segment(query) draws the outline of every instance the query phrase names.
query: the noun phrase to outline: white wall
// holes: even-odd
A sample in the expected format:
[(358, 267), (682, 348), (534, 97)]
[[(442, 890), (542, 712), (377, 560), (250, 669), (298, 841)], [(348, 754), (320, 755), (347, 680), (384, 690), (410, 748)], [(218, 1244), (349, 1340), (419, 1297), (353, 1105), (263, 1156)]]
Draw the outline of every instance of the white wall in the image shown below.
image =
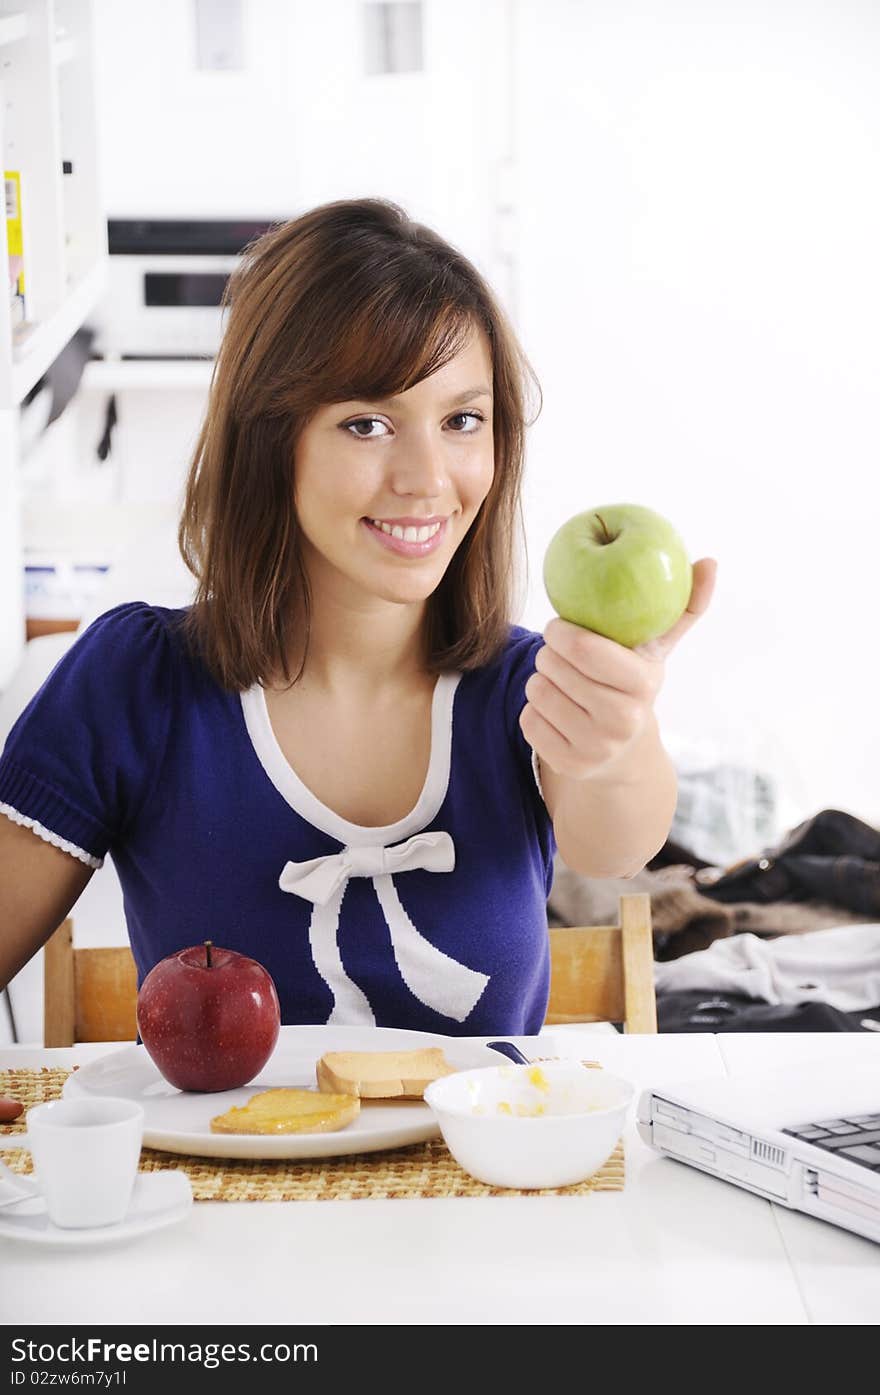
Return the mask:
[(877, 719), (877, 568), (880, 322), (880, 9), (868, 0), (845, 0), (833, 6), (809, 0), (517, 0), (516, 138), (519, 166), (521, 332), (545, 387), (545, 409), (532, 438), (528, 509), (533, 577), (526, 620), (539, 629), (550, 614), (540, 583), (540, 558), (553, 530), (571, 513), (604, 502), (635, 500), (659, 509), (677, 524), (694, 556), (719, 558), (718, 590), (712, 610), (671, 659), (659, 714), (670, 728), (756, 746), (788, 772), (805, 815), (827, 806), (843, 806), (869, 822), (880, 823), (880, 723)]
[(403, 200), (413, 216), (440, 223), (448, 239), (467, 241), (469, 254), (490, 274), (502, 276), (494, 202), (510, 121), (508, 95), (507, 0), (423, 0), (425, 72), (368, 75), (364, 69), (364, 0), (243, 0), (245, 68), (241, 71), (197, 70), (193, 6), (185, 0), (95, 0), (98, 49), (103, 188), (110, 215), (290, 217), (328, 199), (376, 194)]
[[(878, 666), (872, 636), (877, 486), (880, 173), (880, 11), (867, 0), (846, 0), (833, 8), (810, 0), (499, 0), (475, 6), (452, 0), (427, 5), (426, 44), (432, 75), (365, 78), (359, 68), (360, 3), (343, 0), (320, 6), (264, 0), (246, 6), (248, 69), (243, 73), (194, 73), (192, 13), (186, 3), (97, 0), (104, 183), (109, 210), (118, 214), (290, 213), (327, 198), (374, 191), (397, 199), (460, 244), (491, 277), (512, 309), (545, 391), (544, 412), (531, 437), (527, 503), (531, 582), (523, 621), (540, 629), (551, 613), (539, 577), (544, 546), (565, 516), (598, 503), (631, 499), (659, 508), (677, 524), (694, 556), (715, 555), (721, 564), (714, 608), (673, 657), (658, 711), (671, 738), (704, 739), (710, 752), (738, 754), (774, 768), (791, 798), (791, 818), (834, 804), (880, 823), (880, 726), (874, 719)], [(505, 157), (510, 144), (516, 157), (515, 279), (503, 259)]]

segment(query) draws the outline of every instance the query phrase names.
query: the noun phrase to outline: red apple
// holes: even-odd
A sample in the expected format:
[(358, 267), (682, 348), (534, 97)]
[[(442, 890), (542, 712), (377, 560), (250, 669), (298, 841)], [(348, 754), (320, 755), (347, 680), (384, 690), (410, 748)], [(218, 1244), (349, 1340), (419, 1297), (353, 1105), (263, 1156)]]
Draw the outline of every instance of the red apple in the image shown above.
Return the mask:
[(183, 1091), (215, 1092), (237, 1088), (251, 1081), (271, 1057), (280, 1029), (280, 1009), (275, 985), (268, 971), (256, 960), (208, 942), (183, 949), (161, 961), (146, 975), (137, 998), (137, 1027), (146, 1050), (165, 1079)]

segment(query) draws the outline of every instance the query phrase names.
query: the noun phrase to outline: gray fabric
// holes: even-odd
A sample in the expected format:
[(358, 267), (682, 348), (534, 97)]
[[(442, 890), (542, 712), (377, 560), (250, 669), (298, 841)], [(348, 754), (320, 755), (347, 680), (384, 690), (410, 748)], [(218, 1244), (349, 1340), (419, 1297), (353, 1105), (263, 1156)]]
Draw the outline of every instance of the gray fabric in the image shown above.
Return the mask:
[(715, 940), (746, 932), (766, 938), (782, 935), (806, 933), (818, 929), (869, 922), (872, 917), (851, 912), (840, 906), (823, 902), (719, 903), (700, 893), (699, 872), (687, 865), (675, 865), (654, 871), (644, 870), (630, 879), (592, 879), (570, 870), (557, 854), (554, 870), (554, 879), (548, 903), (548, 919), (551, 926), (616, 924), (620, 895), (636, 893), (650, 894), (656, 959), (671, 959), (706, 947)]

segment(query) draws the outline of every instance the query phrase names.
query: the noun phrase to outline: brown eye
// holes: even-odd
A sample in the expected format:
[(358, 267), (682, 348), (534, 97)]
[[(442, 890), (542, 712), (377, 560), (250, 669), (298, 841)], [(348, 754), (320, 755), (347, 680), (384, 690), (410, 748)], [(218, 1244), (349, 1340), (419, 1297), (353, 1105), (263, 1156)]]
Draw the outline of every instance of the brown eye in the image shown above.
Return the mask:
[(458, 421), (465, 421), (472, 420), (475, 424), (470, 430), (460, 430), (454, 427), (453, 434), (475, 434), (484, 420), (481, 414), (477, 412), (464, 412), (455, 414), (450, 420), (450, 423)]
[(361, 432), (356, 428), (363, 427), (371, 428), (373, 425), (385, 427), (385, 423), (376, 418), (361, 418), (343, 425), (343, 430), (359, 439), (365, 440), (376, 439), (381, 439), (380, 435), (370, 432)]

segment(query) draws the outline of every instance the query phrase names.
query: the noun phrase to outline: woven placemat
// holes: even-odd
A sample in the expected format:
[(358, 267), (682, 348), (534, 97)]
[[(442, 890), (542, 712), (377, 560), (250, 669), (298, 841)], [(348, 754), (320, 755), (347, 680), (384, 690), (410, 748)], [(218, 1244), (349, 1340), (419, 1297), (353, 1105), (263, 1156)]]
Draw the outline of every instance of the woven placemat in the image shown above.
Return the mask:
[[(314, 1159), (303, 1162), (200, 1158), (143, 1148), (140, 1163), (142, 1173), (178, 1168), (189, 1176), (195, 1201), (235, 1201), (352, 1200), (374, 1198), (426, 1198), (501, 1195), (582, 1195), (597, 1191), (620, 1191), (624, 1188), (625, 1172), (622, 1140), (602, 1168), (583, 1182), (563, 1188), (529, 1191), (488, 1186), (473, 1179), (456, 1164), (440, 1138), (408, 1147), (331, 1159)], [(26, 1108), (59, 1097), (70, 1071), (46, 1068), (0, 1070), (0, 1094), (19, 1100)], [(26, 1174), (32, 1171), (31, 1155), (23, 1150), (3, 1150), (0, 1156), (15, 1173)], [(24, 1114), (14, 1124), (0, 1126), (0, 1134), (25, 1133)]]

